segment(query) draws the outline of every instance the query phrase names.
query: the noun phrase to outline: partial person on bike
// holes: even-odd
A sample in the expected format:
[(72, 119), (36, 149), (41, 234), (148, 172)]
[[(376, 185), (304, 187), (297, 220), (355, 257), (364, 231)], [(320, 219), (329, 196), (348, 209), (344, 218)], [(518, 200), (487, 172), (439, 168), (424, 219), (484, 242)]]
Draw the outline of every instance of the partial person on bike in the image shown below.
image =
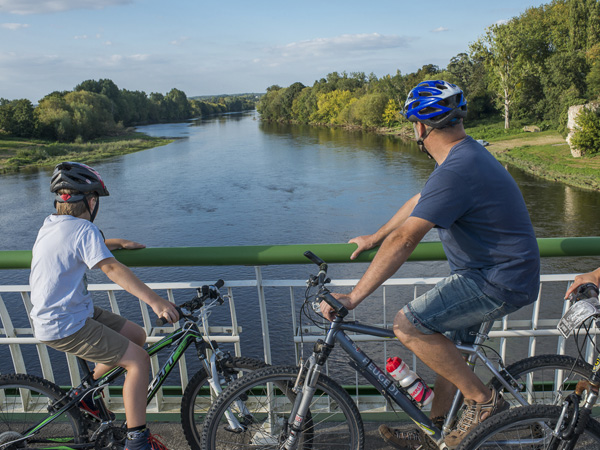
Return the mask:
[(596, 270), (578, 275), (575, 277), (574, 281), (567, 291), (565, 295), (566, 300), (570, 295), (576, 291), (579, 286), (589, 283), (595, 284), (597, 291), (600, 286), (600, 268), (596, 269)]
[[(455, 447), (472, 428), (490, 416), (509, 407), (498, 392), (488, 389), (466, 363), (453, 342), (471, 343), (482, 322), (497, 319), (535, 301), (538, 295), (540, 263), (538, 246), (528, 212), (518, 186), (505, 168), (481, 145), (465, 133), (463, 122), (467, 112), (466, 101), (460, 87), (441, 80), (422, 82), (409, 92), (405, 105), (404, 115), (412, 124), (419, 149), (435, 161), (435, 167), (421, 192), (408, 200), (375, 234), (360, 236), (350, 240), (358, 246), (350, 258), (354, 259), (362, 252), (380, 245), (379, 250), (366, 272), (350, 294), (334, 294), (349, 309), (354, 309), (400, 268), (431, 228), (436, 228), (450, 265), (451, 275), (440, 282), (431, 290), (404, 306), (394, 318), (394, 331), (397, 338), (437, 374), (431, 416), (435, 424), (442, 424), (457, 387), (464, 394), (466, 407), (457, 425), (444, 439), (450, 448)], [(391, 429), (384, 425), (379, 430), (385, 439), (399, 448), (415, 448), (424, 443), (425, 435), (418, 430)], [(334, 316), (332, 308), (322, 301), (320, 310), (331, 320)]]
[[(56, 212), (45, 219), (34, 244), (30, 278), (32, 310), (30, 314), (36, 338), (48, 346), (61, 351), (70, 353), (95, 363), (94, 377), (98, 378), (114, 366), (124, 367), (128, 372), (122, 389), (128, 430), (125, 450), (160, 450), (165, 448), (152, 437), (146, 427), (146, 403), (150, 366), (149, 354), (141, 347), (145, 344), (146, 334), (142, 327), (118, 315), (94, 306), (91, 295), (87, 288), (86, 269), (100, 269), (114, 282), (131, 294), (148, 304), (157, 315), (172, 323), (178, 320), (178, 312), (173, 304), (159, 296), (136, 277), (129, 269), (114, 258), (110, 250), (144, 248), (142, 244), (123, 239), (106, 239), (93, 222), (98, 211), (99, 197), (110, 195), (99, 173), (83, 163), (65, 162), (56, 166), (52, 176), (50, 189), (54, 196)], [(80, 405), (83, 410), (93, 415), (97, 414), (92, 399), (85, 398)]]

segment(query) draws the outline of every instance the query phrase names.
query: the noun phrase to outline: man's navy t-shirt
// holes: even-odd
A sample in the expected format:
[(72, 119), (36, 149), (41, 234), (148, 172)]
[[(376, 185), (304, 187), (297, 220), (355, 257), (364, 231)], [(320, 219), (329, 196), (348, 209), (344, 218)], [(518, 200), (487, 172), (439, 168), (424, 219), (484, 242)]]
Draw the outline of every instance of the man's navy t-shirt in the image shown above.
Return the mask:
[(530, 218), (521, 193), (516, 183), (505, 168), (483, 147), (468, 136), (452, 148), (444, 162), (434, 169), (422, 191), (420, 199), (411, 215), (430, 221), (436, 225), (452, 272), (474, 279), (483, 292), (493, 298), (514, 305), (521, 306), (534, 302), (538, 295), (540, 266), (539, 251)]

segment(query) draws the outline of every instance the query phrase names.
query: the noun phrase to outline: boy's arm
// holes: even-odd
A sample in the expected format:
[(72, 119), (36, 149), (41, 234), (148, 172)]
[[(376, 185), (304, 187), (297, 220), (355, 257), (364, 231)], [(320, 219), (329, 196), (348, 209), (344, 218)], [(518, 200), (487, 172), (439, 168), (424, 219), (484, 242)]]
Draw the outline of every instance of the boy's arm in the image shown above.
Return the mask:
[(106, 246), (109, 250), (126, 249), (139, 249), (147, 247), (143, 244), (131, 241), (124, 239), (114, 238), (104, 240)]
[(174, 304), (164, 299), (157, 294), (136, 277), (128, 267), (119, 262), (114, 258), (107, 258), (99, 262), (94, 268), (99, 268), (115, 283), (150, 306), (158, 317), (163, 317), (170, 323), (177, 321), (179, 316)]

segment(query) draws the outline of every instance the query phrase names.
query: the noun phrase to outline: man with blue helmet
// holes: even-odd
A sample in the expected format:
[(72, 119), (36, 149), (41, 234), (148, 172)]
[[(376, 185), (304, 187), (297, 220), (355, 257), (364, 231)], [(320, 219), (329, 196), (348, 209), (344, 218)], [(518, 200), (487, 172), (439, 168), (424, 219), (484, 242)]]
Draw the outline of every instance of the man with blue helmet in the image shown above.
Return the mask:
[[(499, 318), (535, 301), (539, 290), (539, 251), (533, 228), (520, 190), (506, 169), (481, 145), (466, 134), (462, 123), (467, 111), (465, 98), (460, 88), (444, 81), (423, 81), (411, 91), (405, 103), (405, 117), (413, 123), (416, 140), (421, 150), (437, 163), (421, 192), (407, 201), (389, 221), (373, 234), (357, 237), (349, 241), (358, 245), (351, 258), (355, 259), (362, 251), (378, 246), (379, 250), (366, 272), (350, 294), (334, 294), (349, 309), (353, 309), (399, 269), (426, 234), (433, 228), (437, 228), (452, 274), (437, 284), (433, 289), (404, 306), (394, 319), (394, 331), (399, 340), (438, 374), (431, 414), (434, 423), (439, 424), (447, 413), (456, 388), (460, 389), (465, 398), (465, 409), (457, 425), (444, 439), (449, 448), (454, 448), (473, 427), (490, 416), (509, 407), (498, 392), (485, 386), (467, 365), (453, 341), (472, 342), (481, 322)], [(382, 425), (380, 432), (384, 439), (400, 448), (409, 449), (432, 443), (420, 429), (398, 430)], [(323, 302), (320, 307), (326, 317), (333, 319), (332, 309)]]

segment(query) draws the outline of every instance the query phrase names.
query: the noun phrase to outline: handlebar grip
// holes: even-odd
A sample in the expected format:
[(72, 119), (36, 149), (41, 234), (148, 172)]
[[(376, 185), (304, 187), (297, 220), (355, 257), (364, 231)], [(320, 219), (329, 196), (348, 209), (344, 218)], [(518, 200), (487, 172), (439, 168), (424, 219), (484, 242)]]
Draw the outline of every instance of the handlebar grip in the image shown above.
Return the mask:
[(225, 282), (221, 279), (220, 279), (213, 285), (218, 289), (219, 289), (224, 286)]
[[(158, 317), (155, 322), (155, 325), (159, 327), (169, 323), (166, 319), (162, 317)], [(181, 309), (177, 306), (176, 305), (176, 309), (177, 311), (179, 316), (179, 320), (183, 317), (183, 313)]]
[(310, 251), (306, 251), (305, 253), (304, 251), (304, 256), (311, 260), (314, 263), (320, 266), (321, 265), (326, 263), (320, 258)]
[(599, 296), (599, 291), (597, 286), (593, 283), (586, 283), (579, 286), (576, 291), (572, 292), (569, 296), (569, 300), (573, 302), (579, 301), (583, 299), (597, 297)]
[(343, 305), (329, 293), (324, 293), (321, 298), (330, 306), (335, 310), (337, 316), (343, 318), (347, 316), (349, 312), (347, 308)]

